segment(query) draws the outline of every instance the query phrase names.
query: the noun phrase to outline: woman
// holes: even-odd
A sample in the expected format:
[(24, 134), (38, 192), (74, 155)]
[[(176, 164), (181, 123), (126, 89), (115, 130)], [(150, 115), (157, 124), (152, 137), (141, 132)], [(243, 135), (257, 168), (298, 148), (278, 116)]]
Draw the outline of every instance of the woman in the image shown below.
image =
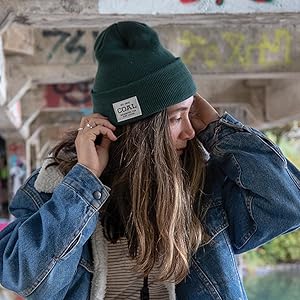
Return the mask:
[(34, 172), (17, 193), (9, 207), (16, 218), (1, 234), (0, 250), (2, 255), (0, 273), (1, 284), (30, 299), (168, 299), (247, 299), (233, 256), (263, 244), (278, 235), (298, 228), (300, 224), (300, 173), (262, 133), (244, 125), (228, 114), (221, 116), (202, 98), (198, 95), (190, 73), (180, 59), (176, 58), (161, 45), (155, 32), (145, 24), (134, 22), (120, 22), (109, 27), (100, 34), (95, 43), (95, 54), (99, 64), (92, 93), (94, 114), (83, 118), (78, 129), (53, 149), (51, 158), (45, 161), (41, 169)]

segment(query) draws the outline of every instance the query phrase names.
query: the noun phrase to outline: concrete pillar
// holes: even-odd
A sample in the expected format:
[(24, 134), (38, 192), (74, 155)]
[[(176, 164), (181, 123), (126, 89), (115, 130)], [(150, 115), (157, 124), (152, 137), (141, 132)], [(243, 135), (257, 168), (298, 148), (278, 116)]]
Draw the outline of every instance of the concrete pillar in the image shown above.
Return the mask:
[(34, 55), (35, 46), (34, 39), (34, 29), (31, 27), (27, 25), (17, 24), (19, 23), (14, 23), (3, 33), (4, 47), (6, 53), (11, 54), (30, 55)]

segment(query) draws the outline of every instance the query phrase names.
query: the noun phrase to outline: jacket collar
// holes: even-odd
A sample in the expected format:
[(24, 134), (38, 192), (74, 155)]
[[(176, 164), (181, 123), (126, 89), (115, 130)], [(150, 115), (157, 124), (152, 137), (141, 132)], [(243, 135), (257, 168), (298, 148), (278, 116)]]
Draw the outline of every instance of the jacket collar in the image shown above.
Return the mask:
[(39, 192), (52, 193), (57, 185), (61, 183), (64, 177), (64, 176), (56, 165), (50, 166), (49, 166), (54, 160), (50, 158), (47, 158), (43, 163), (36, 180), (34, 185), (35, 189)]

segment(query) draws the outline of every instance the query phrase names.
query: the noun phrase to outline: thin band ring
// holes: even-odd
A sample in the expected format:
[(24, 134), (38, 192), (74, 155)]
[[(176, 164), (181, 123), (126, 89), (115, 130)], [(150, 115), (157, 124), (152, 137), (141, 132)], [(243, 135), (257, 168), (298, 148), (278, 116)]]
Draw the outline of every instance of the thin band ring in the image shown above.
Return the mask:
[(80, 131), (84, 129), (83, 127), (80, 127), (76, 130)]

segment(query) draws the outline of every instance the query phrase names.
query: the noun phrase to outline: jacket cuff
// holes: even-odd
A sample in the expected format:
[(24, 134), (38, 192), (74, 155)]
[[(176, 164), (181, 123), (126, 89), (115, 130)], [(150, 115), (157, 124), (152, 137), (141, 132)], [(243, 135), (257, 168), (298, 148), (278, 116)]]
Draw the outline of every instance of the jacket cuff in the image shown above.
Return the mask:
[(75, 190), (80, 196), (97, 210), (99, 210), (105, 202), (109, 196), (109, 192), (99, 178), (96, 177), (88, 168), (81, 164), (77, 163), (64, 178), (63, 183), (69, 186)]
[(231, 115), (229, 113), (225, 112), (219, 119), (215, 121), (210, 123), (206, 128), (197, 134), (197, 137), (199, 140), (210, 153), (217, 141), (219, 141), (226, 136), (234, 133), (238, 131), (249, 131), (247, 127), (242, 123), (236, 119)]

